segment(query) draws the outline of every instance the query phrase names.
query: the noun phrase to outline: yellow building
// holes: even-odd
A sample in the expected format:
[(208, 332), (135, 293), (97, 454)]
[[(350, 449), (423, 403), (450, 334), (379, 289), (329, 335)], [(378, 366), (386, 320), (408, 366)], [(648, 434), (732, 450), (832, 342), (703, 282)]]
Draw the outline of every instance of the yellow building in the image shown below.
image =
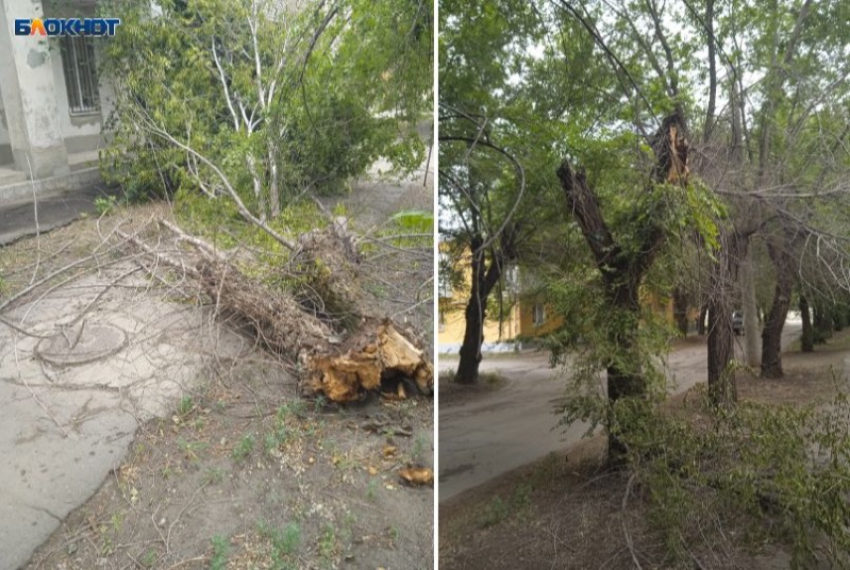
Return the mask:
[[(465, 331), (465, 312), (466, 306), (469, 301), (471, 272), (468, 266), (463, 270), (463, 283), (453, 287), (446, 279), (441, 279), (439, 288), (438, 343), (441, 352), (456, 352), (462, 344)], [(504, 319), (500, 320), (491, 315), (485, 320), (484, 331), (484, 344), (507, 342), (517, 338), (520, 330), (519, 304), (513, 301), (511, 307)]]
[[(552, 333), (564, 323), (563, 317), (556, 314), (551, 305), (542, 300), (531, 298), (520, 298), (519, 291), (518, 268), (514, 267), (508, 271), (505, 281), (509, 290), (505, 295), (510, 308), (501, 322), (491, 314), (485, 321), (484, 332), (484, 351), (494, 344), (510, 342), (519, 338), (528, 339)], [(467, 264), (462, 273), (462, 284), (450, 285), (447, 279), (440, 279), (439, 295), (438, 342), (440, 352), (457, 352), (462, 344), (465, 331), (465, 309), (469, 300), (470, 282), (470, 269)], [(643, 303), (658, 314), (662, 315), (668, 323), (674, 324), (673, 304), (671, 299), (662, 299), (652, 294), (642, 295)]]

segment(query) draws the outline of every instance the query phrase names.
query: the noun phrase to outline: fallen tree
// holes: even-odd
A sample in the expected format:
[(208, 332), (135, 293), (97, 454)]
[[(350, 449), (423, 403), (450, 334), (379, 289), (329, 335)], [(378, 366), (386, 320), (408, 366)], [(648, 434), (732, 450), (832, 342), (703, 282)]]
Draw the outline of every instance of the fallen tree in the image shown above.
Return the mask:
[(312, 231), (301, 237), (302, 248), (291, 258), (290, 265), (297, 264), (300, 281), (324, 298), (326, 292), (338, 294), (334, 306), (346, 306), (346, 319), (331, 317), (300, 301), (296, 294), (270, 289), (248, 277), (214, 246), (166, 221), (160, 220), (160, 225), (176, 236), (178, 242), (189, 244), (197, 257), (189, 265), (157, 251), (138, 237), (125, 235), (121, 236), (165, 265), (180, 268), (189, 277), (197, 280), (201, 291), (215, 303), (217, 314), (246, 327), (268, 351), (297, 363), (299, 385), (305, 394), (323, 396), (334, 402), (353, 402), (377, 391), (391, 398), (406, 398), (409, 392), (431, 395), (433, 388), (433, 367), (425, 351), (418, 346), (413, 333), (405, 330), (390, 319), (370, 313), (357, 292), (357, 253), (345, 224), (338, 220), (328, 228)]

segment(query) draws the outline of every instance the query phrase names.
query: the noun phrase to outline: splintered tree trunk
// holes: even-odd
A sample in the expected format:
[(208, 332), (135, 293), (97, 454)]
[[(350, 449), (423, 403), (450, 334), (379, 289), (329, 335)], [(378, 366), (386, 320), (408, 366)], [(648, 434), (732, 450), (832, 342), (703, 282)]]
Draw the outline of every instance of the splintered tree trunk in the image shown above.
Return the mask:
[[(608, 462), (620, 465), (626, 458), (627, 448), (619, 433), (628, 433), (630, 426), (621, 424), (615, 416), (617, 402), (623, 399), (644, 397), (648, 390), (638, 354), (637, 336), (640, 319), (639, 289), (643, 278), (664, 240), (665, 230), (650, 220), (641, 227), (632, 229), (643, 238), (637, 254), (623, 248), (614, 238), (603, 217), (598, 196), (588, 185), (585, 171), (581, 169), (574, 170), (568, 160), (564, 160), (557, 171), (568, 209), (578, 224), (592, 254), (601, 277), (608, 304), (616, 313), (609, 325), (609, 341), (618, 349), (618, 359), (607, 367), (607, 388), (609, 404), (608, 435)], [(660, 128), (653, 138), (653, 148), (657, 160), (653, 173), (654, 181), (686, 185), (688, 176), (688, 148), (684, 119), (678, 112), (664, 119)]]
[(673, 302), (674, 316), (678, 330), (682, 336), (686, 336), (688, 332), (688, 317), (687, 313), (688, 307), (688, 298), (684, 290), (680, 287), (676, 287), (673, 291)]
[(781, 355), (781, 343), (782, 333), (789, 308), (794, 284), (794, 280), (791, 271), (793, 260), (788, 249), (788, 240), (782, 240), (782, 244), (768, 243), (768, 251), (777, 271), (774, 297), (766, 318), (762, 336), (762, 353), (761, 378), (781, 378), (783, 375)]
[(801, 351), (804, 352), (814, 352), (814, 333), (811, 321), (810, 308), (807, 300), (801, 291), (799, 298), (799, 309), (801, 314), (802, 322)]
[[(357, 296), (349, 297), (351, 311), (357, 316), (357, 328), (339, 330), (340, 320), (322, 320), (315, 312), (305, 310), (303, 303), (290, 293), (267, 288), (246, 276), (214, 247), (165, 220), (158, 220), (161, 225), (195, 248), (200, 257), (194, 266), (155, 250), (136, 237), (117, 232), (122, 237), (169, 266), (180, 268), (185, 274), (198, 281), (201, 289), (214, 303), (218, 314), (223, 315), (232, 323), (252, 331), (262, 346), (297, 363), (299, 386), (307, 393), (322, 394), (332, 401), (349, 402), (360, 400), (370, 392), (380, 392), (392, 398), (405, 398), (409, 389), (430, 396), (433, 388), (433, 368), (425, 351), (418, 347), (412, 334), (407, 333), (390, 320), (371, 315), (366, 305), (361, 305)], [(302, 236), (302, 254), (309, 251), (316, 255), (315, 259), (298, 259), (310, 266), (334, 261), (340, 279), (356, 277), (356, 269), (345, 267), (349, 263), (356, 264), (356, 250), (351, 247), (351, 237), (339, 219), (332, 227)]]

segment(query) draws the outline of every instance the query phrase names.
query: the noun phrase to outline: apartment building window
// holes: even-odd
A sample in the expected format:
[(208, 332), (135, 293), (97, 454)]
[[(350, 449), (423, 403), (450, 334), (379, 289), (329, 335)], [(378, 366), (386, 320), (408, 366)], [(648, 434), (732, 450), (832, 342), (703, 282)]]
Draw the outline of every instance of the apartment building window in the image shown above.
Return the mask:
[(84, 36), (65, 36), (60, 39), (61, 54), (70, 114), (81, 114), (99, 111), (100, 106), (94, 49), (92, 40)]
[(540, 304), (535, 304), (533, 308), (533, 324), (538, 327), (542, 325), (546, 320), (545, 309), (544, 305)]

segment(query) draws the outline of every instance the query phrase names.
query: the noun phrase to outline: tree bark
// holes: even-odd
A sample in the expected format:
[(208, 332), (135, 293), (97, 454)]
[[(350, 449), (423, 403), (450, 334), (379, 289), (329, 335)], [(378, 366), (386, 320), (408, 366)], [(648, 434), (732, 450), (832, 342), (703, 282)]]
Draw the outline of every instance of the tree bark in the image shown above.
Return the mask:
[(732, 325), (732, 314), (734, 310), (734, 288), (737, 281), (737, 275), (742, 254), (748, 247), (748, 237), (743, 236), (734, 230), (721, 229), (720, 240), (721, 246), (711, 274), (711, 293), (709, 297), (708, 308), (709, 320), (707, 346), (708, 360), (708, 383), (709, 395), (714, 405), (728, 405), (737, 401), (736, 375), (734, 370), (730, 365), (734, 360), (734, 337)]
[(760, 366), (761, 358), (758, 341), (759, 333), (759, 319), (755, 287), (752, 255), (748, 249), (746, 257), (742, 259), (740, 270), (741, 295), (743, 316), (745, 359), (748, 365), (754, 368)]
[(500, 254), (490, 247), (489, 267), (487, 263), (487, 253), (484, 249), (484, 239), (480, 236), (474, 236), (471, 245), (471, 292), (465, 311), (465, 329), (463, 343), (459, 352), (459, 361), (454, 380), (457, 384), (477, 384), (480, 364), (482, 358), (481, 349), (484, 339), (484, 324), (486, 320), (486, 308), (488, 297), (501, 277), (507, 259), (513, 257), (515, 229), (509, 228), (503, 236), (501, 250), (507, 253)]
[(762, 355), (761, 378), (781, 378), (784, 374), (782, 369), (781, 352), (781, 342), (782, 332), (790, 305), (794, 282), (792, 271), (793, 260), (789, 249), (791, 244), (789, 239), (783, 238), (779, 244), (768, 240), (768, 252), (776, 268), (776, 283), (773, 301), (766, 317), (764, 329), (762, 333)]
[(834, 328), (830, 311), (826, 308), (822, 301), (816, 301), (814, 305), (813, 327), (814, 331), (814, 340), (815, 344), (825, 344), (827, 339), (833, 337)]
[(811, 321), (810, 309), (808, 301), (801, 291), (799, 298), (799, 308), (802, 319), (802, 326), (801, 349), (802, 352), (814, 352), (814, 333)]
[(697, 334), (700, 336), (704, 336), (706, 333), (706, 318), (708, 317), (709, 305), (709, 301), (705, 301), (700, 308), (699, 315), (697, 323)]
[[(574, 170), (565, 159), (557, 171), (568, 207), (579, 226), (591, 252), (601, 276), (606, 299), (617, 315), (608, 332), (610, 343), (618, 348), (618, 359), (607, 366), (607, 394), (612, 414), (619, 399), (644, 397), (647, 392), (647, 385), (636, 350), (640, 313), (639, 289), (644, 275), (651, 266), (665, 236), (664, 229), (651, 219), (635, 232), (644, 241), (636, 254), (625, 250), (614, 239), (603, 217), (598, 197), (588, 185), (585, 170)], [(653, 138), (653, 147), (657, 160), (653, 173), (654, 182), (688, 184), (688, 144), (685, 138), (686, 126), (680, 112), (664, 118), (660, 128)], [(608, 461), (612, 464), (620, 464), (625, 460), (627, 450), (624, 441), (614, 432), (612, 422), (616, 420), (612, 415), (608, 423)], [(628, 432), (629, 426), (618, 425), (619, 430)]]

